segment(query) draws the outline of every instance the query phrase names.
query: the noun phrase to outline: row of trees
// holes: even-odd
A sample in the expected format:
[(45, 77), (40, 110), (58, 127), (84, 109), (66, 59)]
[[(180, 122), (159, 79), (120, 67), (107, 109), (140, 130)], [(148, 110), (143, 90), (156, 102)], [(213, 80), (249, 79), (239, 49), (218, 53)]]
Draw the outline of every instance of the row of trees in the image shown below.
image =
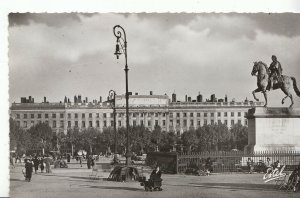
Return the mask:
[[(200, 151), (227, 151), (233, 149), (243, 150), (247, 143), (247, 127), (239, 125), (235, 125), (228, 129), (227, 125), (219, 124), (213, 125), (205, 125), (196, 129), (191, 129), (178, 136), (173, 132), (164, 132), (158, 125), (152, 131), (142, 126), (131, 127), (129, 130), (129, 142), (131, 150), (136, 153), (145, 153), (153, 151), (169, 151), (173, 150), (182, 151), (191, 151), (195, 152)], [(26, 151), (46, 149), (46, 151), (55, 150), (65, 150), (76, 152), (80, 150), (84, 150), (90, 153), (96, 154), (114, 151), (115, 145), (117, 143), (117, 153), (126, 153), (126, 128), (119, 128), (117, 131), (117, 140), (115, 143), (115, 133), (113, 128), (105, 128), (102, 133), (95, 128), (88, 128), (81, 131), (77, 128), (68, 129), (66, 135), (62, 132), (58, 133), (53, 133), (51, 128), (45, 123), (40, 123), (31, 127), (27, 130), (20, 128), (15, 121), (10, 119), (10, 146), (11, 150), (15, 150), (19, 153), (26, 153)]]

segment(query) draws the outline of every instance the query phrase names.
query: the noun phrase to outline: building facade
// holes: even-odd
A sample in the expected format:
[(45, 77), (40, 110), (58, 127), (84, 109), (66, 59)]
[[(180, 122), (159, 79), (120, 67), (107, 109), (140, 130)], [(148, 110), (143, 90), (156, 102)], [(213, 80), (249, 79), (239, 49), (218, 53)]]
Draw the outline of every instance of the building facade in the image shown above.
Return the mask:
[[(165, 131), (171, 131), (180, 134), (191, 128), (195, 129), (206, 124), (222, 123), (230, 127), (234, 124), (240, 123), (242, 125), (248, 125), (247, 120), (245, 117), (249, 109), (258, 106), (263, 106), (263, 102), (254, 102), (250, 101), (238, 102), (225, 102), (222, 100), (218, 102), (214, 101), (208, 101), (204, 102), (187, 100), (184, 102), (175, 101), (172, 95), (172, 102), (167, 95), (129, 95), (129, 122), (131, 126), (143, 125), (152, 131), (157, 124)], [(47, 102), (39, 103), (29, 102), (13, 103), (10, 109), (11, 116), (22, 128), (27, 129), (40, 122), (47, 122), (54, 132), (62, 132), (66, 133), (68, 129), (76, 127), (82, 130), (90, 127), (94, 127), (101, 131), (107, 127), (112, 127), (114, 123), (113, 108), (116, 110), (116, 124), (117, 128), (126, 127), (126, 104), (125, 95), (116, 95), (114, 104), (113, 100), (109, 100), (104, 102), (99, 102), (95, 101), (87, 103), (86, 100), (82, 102), (71, 102), (68, 100), (63, 103), (51, 103)]]

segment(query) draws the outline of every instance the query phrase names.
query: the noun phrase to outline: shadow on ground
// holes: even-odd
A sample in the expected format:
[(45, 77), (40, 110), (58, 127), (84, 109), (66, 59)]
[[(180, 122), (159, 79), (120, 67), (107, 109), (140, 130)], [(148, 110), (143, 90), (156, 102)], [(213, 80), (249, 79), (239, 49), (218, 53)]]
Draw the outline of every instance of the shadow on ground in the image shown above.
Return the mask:
[(209, 188), (225, 189), (232, 190), (249, 190), (268, 191), (277, 191), (277, 189), (273, 186), (275, 185), (263, 184), (255, 184), (237, 183), (189, 183), (189, 185), (170, 185), (169, 183), (169, 186), (179, 186), (190, 187)]

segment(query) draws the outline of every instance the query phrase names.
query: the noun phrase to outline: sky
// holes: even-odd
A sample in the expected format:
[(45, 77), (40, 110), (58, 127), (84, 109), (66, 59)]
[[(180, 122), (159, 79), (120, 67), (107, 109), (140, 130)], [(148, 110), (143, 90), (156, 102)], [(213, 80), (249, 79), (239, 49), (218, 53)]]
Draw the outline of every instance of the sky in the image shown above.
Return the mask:
[[(252, 91), (257, 87), (256, 78), (250, 75), (254, 61), (262, 61), (269, 65), (271, 61), (271, 56), (276, 55), (283, 68), (283, 74), (296, 77), (300, 89), (300, 14), (270, 14), (266, 13), (254, 14), (239, 14), (235, 13), (225, 14), (186, 14), (182, 13), (174, 14), (148, 14), (144, 13), (134, 14), (119, 14), (113, 13), (97, 14), (74, 13), (64, 14), (38, 14), (26, 13), (22, 14), (9, 14), (9, 102), (20, 102), (20, 97), (31, 96), (35, 98), (35, 102), (42, 102), (44, 95), (50, 103), (62, 101), (66, 95), (72, 102), (75, 95), (79, 94), (92, 100), (101, 97), (106, 98), (110, 89), (115, 90), (117, 94), (125, 94), (124, 54), (118, 59), (114, 56), (116, 41), (113, 31), (114, 25), (120, 25), (125, 29), (128, 45), (129, 91), (143, 95), (148, 95), (150, 91), (157, 95), (177, 93), (177, 100), (184, 101), (185, 95), (191, 96), (194, 100), (199, 92), (207, 99), (213, 93), (218, 98), (223, 98), (226, 94), (230, 100), (242, 101), (246, 99), (253, 100)], [(286, 104), (281, 105), (281, 100), (284, 96), (283, 92), (277, 90), (269, 93), (269, 106), (290, 106), (290, 100), (286, 99)], [(300, 107), (300, 99), (295, 93), (291, 88), (296, 107)], [(258, 98), (263, 101), (262, 93), (257, 93)]]

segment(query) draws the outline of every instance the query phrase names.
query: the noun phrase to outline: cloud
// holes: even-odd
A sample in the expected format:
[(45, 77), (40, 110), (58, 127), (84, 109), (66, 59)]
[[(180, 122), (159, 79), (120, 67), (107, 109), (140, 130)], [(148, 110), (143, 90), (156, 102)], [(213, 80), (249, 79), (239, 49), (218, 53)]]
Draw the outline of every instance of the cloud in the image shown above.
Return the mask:
[[(247, 97), (252, 99), (251, 91), (256, 88), (256, 79), (250, 75), (253, 61), (261, 60), (269, 64), (271, 55), (276, 54), (283, 65), (285, 74), (294, 75), (300, 82), (300, 73), (298, 65), (300, 55), (297, 49), (300, 43), (300, 38), (297, 28), (284, 31), (279, 27), (268, 24), (270, 22), (265, 15), (235, 14), (100, 14), (85, 15), (72, 13), (74, 14), (59, 15), (43, 14), (43, 18), (37, 19), (41, 16), (26, 14), (24, 19), (10, 19), (17, 22), (9, 28), (10, 101), (18, 101), (19, 97), (30, 94), (37, 97), (49, 96), (52, 101), (61, 101), (66, 94), (69, 98), (78, 93), (94, 98), (105, 97), (110, 89), (115, 89), (119, 95), (125, 91), (124, 56), (117, 61), (113, 55), (116, 41), (112, 31), (114, 25), (120, 24), (126, 31), (128, 45), (129, 91), (147, 94), (151, 90), (158, 94), (171, 93), (175, 90), (179, 99), (184, 97), (185, 93), (194, 97), (200, 92), (206, 97), (215, 92), (218, 97), (224, 97), (225, 93), (230, 97), (242, 100)], [(294, 19), (300, 16), (295, 13), (288, 27), (298, 24)], [(289, 15), (282, 17), (274, 16), (282, 22), (289, 19)], [(273, 101), (277, 101), (283, 96), (279, 91)]]

